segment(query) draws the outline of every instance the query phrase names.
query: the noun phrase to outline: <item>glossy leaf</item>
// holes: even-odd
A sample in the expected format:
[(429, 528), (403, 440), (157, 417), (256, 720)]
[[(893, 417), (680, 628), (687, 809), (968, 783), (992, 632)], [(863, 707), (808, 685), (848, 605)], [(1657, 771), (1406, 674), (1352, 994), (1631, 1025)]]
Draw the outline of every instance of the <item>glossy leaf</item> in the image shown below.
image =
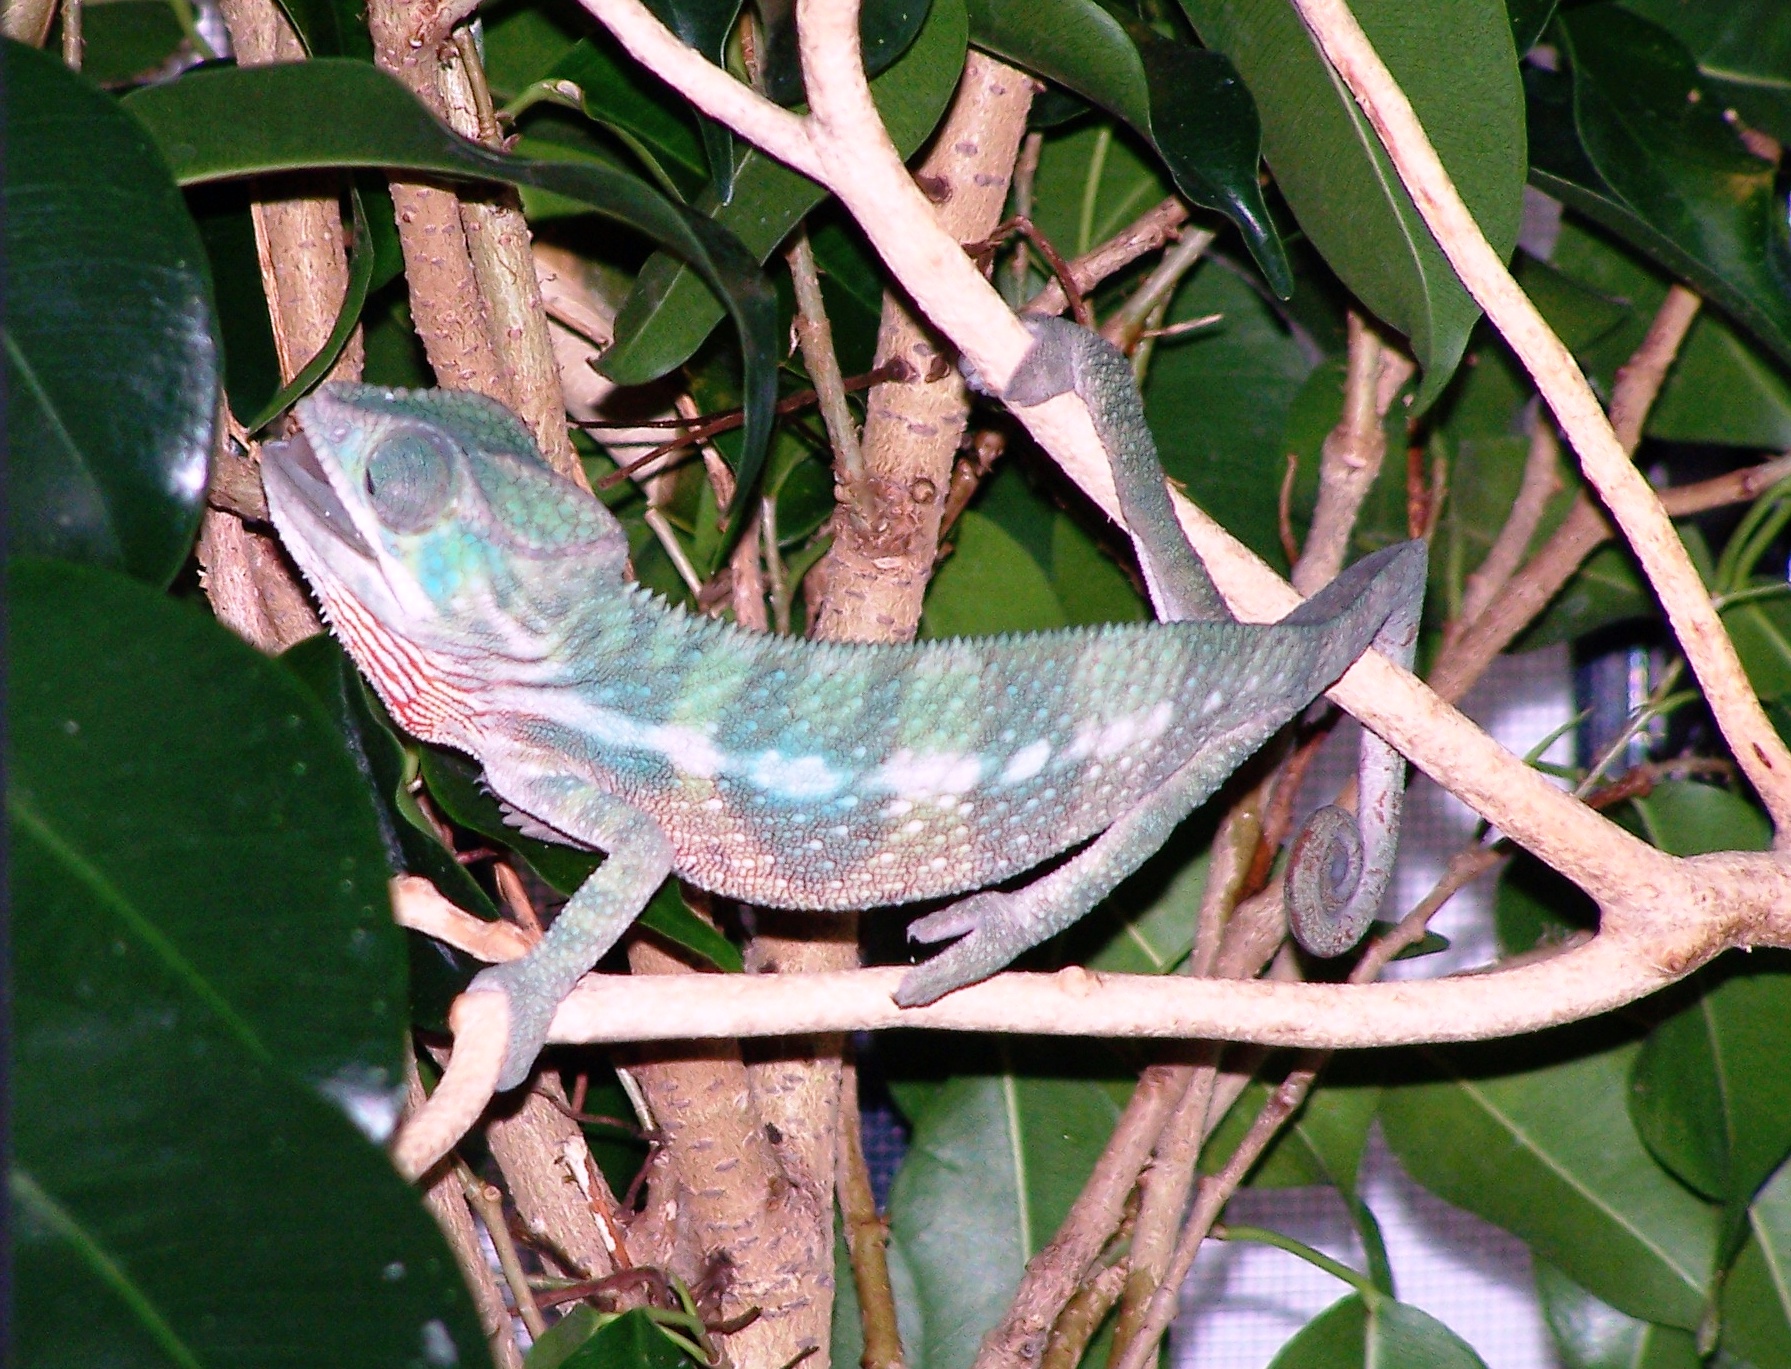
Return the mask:
[[(206, 70), (134, 94), (125, 103), (158, 141), (182, 185), (264, 173), (324, 166), (397, 168), (528, 186), (579, 201), (591, 210), (625, 224), (680, 253), (721, 293), (739, 329), (745, 360), (747, 417), (737, 503), (748, 496), (762, 466), (774, 415), (778, 344), (776, 297), (736, 238), (706, 219), (675, 205), (632, 176), (586, 162), (538, 161), (509, 156), (459, 137), (434, 120), (396, 80), (359, 61), (326, 59), (288, 65)], [(340, 117), (315, 119), (317, 108), (332, 108)]]
[[(1358, 107), (1315, 48), (1295, 10), (1281, 0), (1182, 0), (1203, 41), (1233, 60), (1261, 112), (1264, 154), (1301, 226), (1348, 287), (1385, 322), (1407, 335), (1424, 372), (1417, 403), (1426, 407), (1454, 373), (1479, 312), (1434, 242)], [(1517, 240), (1524, 172), (1524, 112), (1509, 18), (1498, 0), (1462, 0), (1446, 5), (1414, 6), (1402, 0), (1359, 0), (1351, 9), (1411, 102), (1462, 195), (1497, 251), (1507, 255)]]
[(2, 39), (7, 142), (4, 191), (6, 289), (5, 370), (10, 468), (8, 535), (13, 555), (50, 555), (120, 568), (158, 585), (168, 584), (186, 559), (199, 519), (216, 428), (220, 362), (205, 253), (190, 215), (152, 140), (106, 96), (47, 54)]
[(622, 136), (638, 152), (651, 157), (666, 173), (695, 189), (708, 174), (703, 145), (667, 91), (601, 37), (580, 40), (537, 79), (546, 82), (568, 82), (578, 89), (578, 108), (588, 118)]
[[(1700, 1325), (1713, 1266), (1717, 1213), (1682, 1187), (1654, 1161), (1635, 1132), (1626, 1107), (1627, 1083), (1640, 1045), (1627, 1042), (1566, 1056), (1559, 1040), (1541, 1057), (1508, 1042), (1495, 1049), (1436, 1052), (1434, 1080), (1386, 1089), (1380, 1113), (1384, 1134), (1409, 1173), (1433, 1193), (1511, 1231), (1597, 1296), (1629, 1314), (1689, 1329)], [(1593, 1045), (1590, 1034), (1573, 1038)]]
[(1664, 1326), (1627, 1315), (1592, 1296), (1546, 1260), (1535, 1260), (1535, 1280), (1549, 1334), (1563, 1369), (1701, 1369), (1695, 1334), (1682, 1328)]
[(1280, 569), (1286, 566), (1277, 521), (1278, 494), (1286, 467), (1286, 430), (1293, 407), (1316, 364), (1309, 339), (1288, 324), (1243, 277), (1219, 262), (1207, 262), (1177, 294), (1168, 318), (1178, 320), (1220, 313), (1223, 321), (1210, 331), (1158, 343), (1145, 387), (1147, 413), (1167, 472), (1187, 489), (1191, 497), (1252, 549)]
[[(685, 43), (717, 65), (725, 65), (726, 49), (741, 9), (741, 0), (653, 0), (652, 11)], [(733, 196), (735, 141), (728, 127), (700, 113), (694, 113), (718, 203), (727, 203)], [(776, 36), (771, 9), (761, 3), (756, 11), (761, 23), (761, 71), (768, 71)]]
[(84, 7), (82, 28), (83, 48), (81, 71), (88, 80), (110, 87), (149, 77), (173, 56), (185, 37), (168, 0), (115, 0)]
[(1533, 183), (1623, 238), (1718, 305), (1777, 355), (1791, 362), (1791, 239), (1772, 187), (1772, 167), (1750, 155), (1734, 130), (1721, 119), (1721, 105), (1705, 90), (1688, 52), (1665, 31), (1609, 4), (1573, 10), (1559, 21), (1572, 76), (1532, 70), (1527, 74)]
[[(1753, 688), (1762, 700), (1779, 699), (1791, 694), (1791, 599), (1780, 589), (1769, 596), (1751, 599), (1725, 607), (1722, 617)], [(1773, 583), (1760, 579), (1755, 586), (1764, 590)]]
[(1284, 246), (1268, 214), (1258, 180), (1262, 135), (1255, 105), (1230, 60), (1221, 53), (1165, 37), (1141, 23), (1125, 21), (1092, 0), (970, 0), (971, 35), (975, 44), (1072, 90), (1121, 119), (1153, 145), (1180, 190), (1191, 202), (1225, 215), (1237, 226), (1273, 290), (1284, 298), (1293, 291), (1293, 277)]
[[(621, 385), (652, 381), (691, 358), (723, 315), (710, 287), (682, 262), (662, 253), (648, 260), (616, 318), (616, 343), (602, 356), (601, 371)], [(920, 35), (898, 62), (871, 83), (872, 94), (891, 138), (903, 158), (911, 155), (934, 129), (956, 86), (968, 40), (962, 0), (933, 0)], [(737, 236), (756, 260), (763, 262), (804, 216), (826, 197), (821, 187), (751, 147), (742, 147), (735, 169), (733, 198), (723, 206), (711, 193), (697, 200), (694, 207)]]
[[(1328, 1075), (1310, 1094), (1291, 1124), (1276, 1137), (1247, 1177), (1249, 1185), (1259, 1188), (1337, 1187), (1347, 1194), (1354, 1192), (1369, 1132), (1378, 1110), (1381, 1093), (1379, 1086), (1361, 1079), (1332, 1081)], [(1202, 1173), (1216, 1174), (1224, 1167), (1269, 1097), (1269, 1085), (1252, 1081), (1222, 1119), (1202, 1151), (1200, 1162)]]
[(1729, 957), (1695, 975), (1687, 991), (1691, 1000), (1650, 1032), (1631, 1080), (1630, 1109), (1636, 1128), (1656, 1157), (1689, 1186), (1726, 1207), (1725, 1242), (1740, 1235), (1753, 1194), (1791, 1151), (1791, 1046), (1785, 1039), (1784, 1023), (1791, 1017), (1791, 966), (1780, 953), (1763, 951), (1746, 958)]
[(982, 1336), (1003, 1312), (1028, 1259), (1055, 1233), (1111, 1132), (1120, 1110), (1112, 1091), (1088, 1079), (1037, 1076), (1007, 1070), (948, 1079), (918, 1118), (908, 1152), (891, 1191), (887, 1217), (914, 1277), (924, 1321), (918, 1344), (909, 1347), (915, 1362), (933, 1369), (962, 1369), (972, 1363)]
[(253, 1059), (285, 1068), (337, 1102), (377, 1135), (394, 1122), (405, 1026), (401, 938), (390, 918), (388, 868), (365, 783), (317, 701), (285, 672), (200, 612), (109, 571), (27, 560), (11, 576), (10, 712), (12, 752), (9, 798), (16, 836), (33, 850), (48, 890), (97, 916), (113, 938), (158, 958), (225, 1022)]
[[(610, 1321), (558, 1363), (560, 1369), (687, 1369), (693, 1363), (652, 1321), (645, 1309), (636, 1308)], [(538, 1369), (532, 1355), (527, 1363), (527, 1369)]]
[(1541, 38), (1548, 22), (1556, 10), (1557, 0), (1506, 0), (1506, 7), (1513, 32), (1514, 48), (1520, 57), (1527, 53)]
[(1736, 108), (1745, 121), (1783, 141), (1791, 138), (1791, 9), (1770, 0), (1725, 0), (1719, 3), (1688, 4), (1681, 0), (1624, 0), (1624, 7), (1671, 32), (1694, 55), (1702, 75), (1723, 108)]
[(1304, 1326), (1269, 1363), (1275, 1369), (1487, 1369), (1483, 1360), (1444, 1324), (1414, 1306), (1383, 1297), (1369, 1301), (1357, 1293), (1339, 1301)]
[(353, 1132), (341, 1113), (382, 1138), (396, 1117), (405, 1026), (400, 937), (390, 922), (385, 863), (364, 782), (317, 702), (279, 664), (257, 654), (203, 613), (111, 571), (27, 560), (11, 571), (10, 792), (15, 1007), (12, 1061), (16, 1343), (27, 1363), (46, 1365), (146, 1362), (237, 1366), (250, 1346), (261, 1364), (476, 1362), (483, 1339), (448, 1250), (384, 1155)]
[(1791, 1163), (1781, 1167), (1756, 1196), (1748, 1213), (1749, 1228), (1747, 1239), (1723, 1283), (1720, 1306), (1722, 1348), (1758, 1367), (1791, 1363), (1791, 1219)]

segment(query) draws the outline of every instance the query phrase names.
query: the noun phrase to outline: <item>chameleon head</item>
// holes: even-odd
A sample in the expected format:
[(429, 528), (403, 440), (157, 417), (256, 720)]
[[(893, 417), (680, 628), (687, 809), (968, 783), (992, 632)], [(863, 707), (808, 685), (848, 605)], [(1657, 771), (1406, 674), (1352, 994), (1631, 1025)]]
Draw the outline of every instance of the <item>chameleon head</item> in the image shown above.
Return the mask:
[(262, 448), (262, 473), (272, 519), (348, 649), (405, 725), (421, 735), (453, 740), (451, 724), (467, 691), (456, 688), (457, 677), (478, 678), (460, 662), (505, 657), (522, 667), (554, 657), (570, 609), (623, 580), (627, 552), (625, 534), (602, 504), (550, 469), (519, 420), (500, 404), (473, 394), (331, 384), (297, 405), (303, 434)]

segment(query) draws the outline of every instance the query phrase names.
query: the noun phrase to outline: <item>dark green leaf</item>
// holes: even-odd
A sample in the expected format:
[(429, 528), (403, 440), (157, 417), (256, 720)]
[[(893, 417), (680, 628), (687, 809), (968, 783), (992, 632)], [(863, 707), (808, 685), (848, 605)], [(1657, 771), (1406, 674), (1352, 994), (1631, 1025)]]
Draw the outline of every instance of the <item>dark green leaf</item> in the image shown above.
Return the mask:
[(1749, 1209), (1749, 1236), (1723, 1283), (1720, 1306), (1722, 1348), (1758, 1366), (1791, 1364), (1791, 1286), (1785, 1275), (1791, 1264), (1791, 1165), (1784, 1165), (1764, 1186)]
[[(1261, 115), (1265, 156), (1302, 227), (1348, 287), (1383, 320), (1407, 335), (1424, 372), (1417, 405), (1428, 405), (1455, 371), (1479, 312), (1428, 232), (1359, 107), (1314, 47), (1294, 8), (1279, 0), (1184, 0), (1183, 6), (1204, 41), (1228, 56), (1242, 73)], [(1497, 251), (1507, 255), (1517, 241), (1524, 171), (1523, 103), (1509, 19), (1499, 0), (1461, 0), (1445, 5), (1412, 6), (1405, 0), (1359, 0), (1351, 9), (1406, 93), (1464, 199)]]
[(954, 550), (929, 584), (918, 635), (925, 639), (988, 635), (1000, 632), (1047, 631), (1068, 626), (1068, 619), (1044, 569), (1010, 533), (975, 509), (964, 513), (950, 531)]
[(695, 188), (708, 171), (702, 143), (667, 90), (613, 48), (613, 43), (601, 37), (581, 40), (541, 75), (540, 80), (569, 82), (578, 88), (580, 110), (590, 119), (634, 141), (671, 174)]
[(1548, 22), (1555, 12), (1557, 0), (1506, 0), (1506, 6), (1512, 29), (1515, 49), (1520, 57), (1525, 54), (1539, 41)]
[[(534, 161), (510, 156), (460, 138), (433, 119), (396, 80), (368, 65), (351, 60), (316, 60), (297, 64), (201, 71), (130, 96), (127, 107), (150, 129), (184, 185), (274, 171), (326, 166), (401, 168), (534, 187), (581, 202), (595, 212), (628, 225), (681, 254), (724, 298), (740, 332), (745, 360), (746, 424), (736, 503), (748, 497), (764, 461), (774, 413), (777, 359), (780, 354), (775, 294), (731, 233), (667, 200), (632, 176), (585, 162)], [(319, 108), (334, 110), (336, 118), (316, 119)]]
[(1690, 1000), (1650, 1032), (1631, 1079), (1630, 1112), (1638, 1131), (1656, 1157), (1686, 1184), (1725, 1206), (1725, 1251), (1742, 1235), (1753, 1194), (1791, 1151), (1791, 1043), (1786, 1040), (1785, 1023), (1791, 1019), (1791, 967), (1781, 952), (1763, 951), (1742, 958), (1732, 955), (1698, 973), (1682, 991)]
[[(1334, 1186), (1349, 1194), (1354, 1191), (1369, 1132), (1378, 1110), (1381, 1089), (1371, 1082), (1342, 1080), (1334, 1082), (1327, 1080), (1314, 1089), (1292, 1123), (1275, 1138), (1250, 1173), (1248, 1183), (1259, 1188)], [(1269, 1098), (1269, 1085), (1252, 1081), (1228, 1111), (1201, 1152), (1202, 1172), (1215, 1175), (1224, 1166)]]
[[(685, 43), (718, 65), (726, 65), (726, 49), (740, 12), (741, 0), (653, 0), (651, 8)], [(735, 173), (735, 144), (731, 131), (724, 125), (697, 112), (702, 145), (718, 204), (732, 199)], [(772, 15), (762, 4), (758, 9), (762, 26), (761, 65), (769, 61), (768, 49), (776, 40)]]
[(1382, 1095), (1380, 1119), (1389, 1143), (1412, 1176), (1432, 1192), (1509, 1230), (1600, 1298), (1627, 1313), (1692, 1330), (1702, 1320), (1715, 1256), (1716, 1211), (1684, 1189), (1653, 1160), (1634, 1130), (1626, 1104), (1628, 1080), (1640, 1045), (1628, 1041), (1570, 1057), (1559, 1054), (1567, 1039), (1547, 1042), (1548, 1055), (1505, 1043), (1494, 1049), (1465, 1049), (1432, 1055), (1439, 1072), (1433, 1081), (1388, 1088)]
[[(862, 60), (866, 73), (874, 77), (894, 63), (914, 42), (928, 13), (929, 0), (868, 0), (861, 6), (859, 22)], [(766, 95), (781, 105), (797, 106), (806, 100), (800, 67), (794, 0), (757, 0), (757, 8), (764, 25), (763, 71)]]
[(1791, 359), (1791, 239), (1772, 186), (1772, 167), (1749, 154), (1702, 82), (1689, 54), (1665, 31), (1611, 5), (1575, 9), (1559, 21), (1572, 77), (1534, 70), (1527, 72), (1533, 182), (1598, 222), (1698, 289), (1785, 361)]
[(376, 1130), (393, 1122), (404, 1028), (402, 939), (392, 922), (385, 883), (390, 873), (365, 782), (317, 701), (284, 671), (202, 613), (107, 571), (29, 560), (16, 565), (11, 576), (11, 806), (19, 840), (28, 841), (60, 898), (89, 908), (115, 939), (161, 958), (259, 1060), (291, 1070)]
[[(1791, 598), (1781, 589), (1770, 596), (1750, 599), (1725, 607), (1722, 618), (1756, 694), (1764, 701), (1791, 696)], [(1770, 583), (1762, 579), (1756, 583), (1763, 589)]]
[(1370, 1305), (1359, 1295), (1351, 1295), (1332, 1305), (1298, 1332), (1271, 1361), (1269, 1369), (1485, 1369), (1484, 1361), (1445, 1325), (1414, 1306), (1383, 1298)]
[(1258, 180), (1262, 133), (1255, 105), (1232, 63), (1221, 53), (1165, 37), (1141, 23), (1122, 20), (1094, 0), (972, 0), (968, 8), (973, 42), (1080, 94), (1122, 120), (1153, 144), (1179, 189), (1192, 202), (1226, 215), (1238, 227), (1272, 289), (1284, 298), (1293, 291), (1293, 277), (1283, 244), (1269, 217)]
[[(636, 1308), (611, 1321), (559, 1362), (560, 1369), (689, 1369), (693, 1361), (658, 1329), (644, 1308)], [(528, 1369), (536, 1369), (531, 1356)]]
[(1695, 1334), (1687, 1330), (1664, 1326), (1627, 1315), (1592, 1296), (1546, 1260), (1535, 1261), (1536, 1284), (1551, 1337), (1563, 1369), (1701, 1369)]
[(84, 5), (82, 31), (83, 40), (82, 73), (90, 80), (106, 86), (114, 86), (150, 76), (174, 55), (185, 36), (168, 0), (111, 0), (109, 3)]
[(1519, 955), (1549, 944), (1557, 944), (1572, 934), (1596, 927), (1598, 912), (1596, 905), (1575, 885), (1532, 856), (1520, 851), (1500, 874), (1495, 903), (1495, 921), (1500, 952), (1505, 956)]
[[(710, 287), (680, 261), (658, 253), (646, 265), (616, 319), (616, 343), (603, 355), (602, 372), (620, 384), (639, 384), (655, 379), (692, 357), (722, 316)], [(896, 64), (871, 83), (872, 93), (893, 142), (904, 157), (911, 155), (932, 131), (955, 90), (968, 39), (962, 0), (934, 0), (918, 39)], [(696, 208), (739, 237), (756, 260), (763, 261), (826, 193), (816, 184), (748, 146), (736, 164), (733, 200), (720, 206), (711, 194), (699, 199)]]
[(950, 1079), (916, 1121), (911, 1145), (891, 1192), (888, 1215), (893, 1236), (901, 1243), (917, 1287), (924, 1320), (917, 1343), (908, 1347), (916, 1364), (969, 1365), (986, 1330), (1001, 1316), (1029, 1258), (1055, 1233), (1111, 1132), (1119, 1111), (1113, 1092), (1093, 1080), (1001, 1073)]
[(1217, 261), (1206, 263), (1177, 295), (1169, 316), (1173, 320), (1221, 313), (1223, 321), (1208, 332), (1158, 343), (1145, 387), (1147, 413), (1166, 469), (1202, 507), (1271, 564), (1285, 567), (1277, 520), (1279, 490), (1285, 474), (1286, 432), (1290, 414), (1317, 360), (1307, 344), (1239, 274)]
[(316, 57), (346, 57), (372, 63), (373, 50), (362, 4), (357, 0), (279, 0), (281, 8), (292, 22), (309, 55)]
[(1694, 54), (1705, 80), (1724, 108), (1735, 108), (1745, 121), (1783, 141), (1791, 139), (1791, 9), (1772, 0), (1708, 0), (1704, 3), (1688, 3), (1684, 0), (1623, 0), (1625, 7), (1669, 31)]
[(340, 1112), (382, 1137), (396, 1117), (404, 1034), (401, 941), (389, 918), (385, 865), (365, 784), (315, 699), (287, 673), (198, 611), (106, 570), (47, 562), (18, 562), (11, 573), (10, 793), (15, 1009), (12, 1049), (16, 1343), (27, 1364), (176, 1363), (196, 1365), (274, 1364), (471, 1364), (483, 1356), (482, 1336), (448, 1251), (384, 1155), (352, 1132)]
[(8, 530), (13, 554), (52, 555), (118, 567), (158, 585), (170, 582), (186, 558), (199, 518), (216, 429), (220, 363), (205, 254), (191, 218), (154, 145), (116, 103), (46, 54), (6, 39), (2, 74), (9, 147), (4, 184), (6, 318), (4, 329), (10, 475)]

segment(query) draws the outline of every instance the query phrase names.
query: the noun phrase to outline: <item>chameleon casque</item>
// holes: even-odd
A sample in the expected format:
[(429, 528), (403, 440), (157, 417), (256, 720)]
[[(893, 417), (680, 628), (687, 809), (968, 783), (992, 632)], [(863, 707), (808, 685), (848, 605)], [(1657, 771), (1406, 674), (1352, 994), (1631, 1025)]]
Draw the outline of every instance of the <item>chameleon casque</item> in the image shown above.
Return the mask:
[[(607, 854), (527, 957), (482, 971), (468, 991), (506, 994), (510, 1037), (498, 1088), (526, 1079), (560, 999), (623, 933), (668, 873), (747, 903), (810, 910), (864, 909), (987, 889), (1080, 845), (1076, 854), (1013, 892), (978, 892), (912, 924), (917, 941), (959, 940), (905, 976), (897, 1001), (916, 1006), (986, 977), (1084, 914), (1152, 852), (1237, 766), (1374, 644), (1409, 666), (1424, 583), (1423, 543), (1394, 545), (1357, 563), (1275, 625), (1235, 622), (1177, 526), (1128, 362), (1095, 334), (1057, 319), (1028, 321), (1036, 340), (1003, 397), (1024, 407), (1071, 389), (1089, 402), (1160, 617), (1178, 621), (905, 645), (834, 645), (755, 633), (671, 607), (629, 581), (624, 530), (599, 502), (551, 470), (517, 418), (475, 394), (328, 385), (298, 406), (304, 435), (263, 449), (263, 474), (273, 519), (342, 641), (407, 731), (473, 755), (522, 827)], [(1288, 883), (1291, 922), (1307, 949), (1334, 956), (1360, 939), (1385, 888), (1396, 832), (1404, 762), (1365, 733), (1361, 838), (1350, 814), (1325, 809), (1296, 844)]]

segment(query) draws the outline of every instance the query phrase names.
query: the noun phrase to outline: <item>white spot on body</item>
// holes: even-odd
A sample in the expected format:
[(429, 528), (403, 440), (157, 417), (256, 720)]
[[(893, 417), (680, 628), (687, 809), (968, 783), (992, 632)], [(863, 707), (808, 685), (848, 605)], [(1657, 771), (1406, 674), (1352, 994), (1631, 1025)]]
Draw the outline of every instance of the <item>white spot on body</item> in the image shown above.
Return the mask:
[(985, 763), (980, 755), (955, 752), (918, 754), (903, 747), (865, 778), (867, 787), (893, 793), (911, 801), (922, 801), (944, 795), (959, 796), (976, 786), (982, 775)]
[(780, 752), (768, 749), (750, 760), (746, 777), (754, 786), (790, 799), (803, 799), (825, 797), (833, 794), (846, 784), (846, 777), (833, 770), (824, 757), (817, 755), (786, 757)]
[(1012, 785), (1022, 783), (1033, 778), (1041, 772), (1052, 754), (1051, 743), (1041, 738), (1030, 743), (1016, 752), (1009, 760), (999, 776), (999, 782), (1004, 785)]

